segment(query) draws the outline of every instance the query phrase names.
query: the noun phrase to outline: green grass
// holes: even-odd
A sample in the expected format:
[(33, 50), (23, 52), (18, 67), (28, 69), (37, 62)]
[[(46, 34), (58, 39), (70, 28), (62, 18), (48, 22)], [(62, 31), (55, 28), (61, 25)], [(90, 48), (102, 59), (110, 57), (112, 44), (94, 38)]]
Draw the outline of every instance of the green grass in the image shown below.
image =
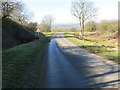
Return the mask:
[[(32, 42), (25, 44), (14, 47), (7, 50), (3, 51), (3, 57), (2, 64), (3, 68), (2, 72), (3, 76), (2, 78), (3, 84), (3, 88), (7, 88), (10, 87), (14, 88), (17, 87), (21, 87), (22, 81), (25, 76), (30, 68), (31, 68), (34, 73), (39, 74), (40, 74), (40, 71), (44, 60), (46, 45), (47, 47), (47, 41), (39, 39), (37, 40), (36, 40)], [(31, 82), (31, 85), (35, 85), (37, 83), (35, 83), (37, 79), (37, 78), (34, 77), (33, 80), (29, 80), (28, 82)], [(39, 61), (38, 66), (39, 64), (39, 68), (38, 67), (36, 71), (36, 68), (32, 68), (37, 66), (32, 66), (34, 65), (33, 63), (37, 61), (35, 60)], [(38, 58), (39, 55), (39, 60)], [(38, 70), (39, 69), (39, 73)], [(29, 72), (31, 72), (30, 70)], [(27, 84), (27, 82), (25, 83)]]
[(50, 38), (56, 33), (54, 32), (42, 32), (47, 38), (48, 40), (52, 39)]
[(54, 32), (42, 32), (46, 37), (50, 37), (54, 35), (56, 33)]
[[(83, 48), (88, 50), (92, 53), (98, 54), (99, 55), (110, 60), (114, 61), (118, 63), (120, 63), (120, 59), (118, 62), (118, 51), (116, 50), (117, 51), (113, 50), (111, 49), (117, 47), (117, 45), (113, 43), (108, 43), (108, 41), (106, 41), (102, 42), (101, 38), (90, 37), (88, 37), (88, 38), (84, 40), (80, 40), (80, 39), (74, 37), (73, 34), (69, 33), (66, 33), (64, 34), (67, 39), (76, 45)], [(72, 35), (72, 37), (66, 37), (69, 36)], [(92, 39), (94, 38), (94, 40)]]

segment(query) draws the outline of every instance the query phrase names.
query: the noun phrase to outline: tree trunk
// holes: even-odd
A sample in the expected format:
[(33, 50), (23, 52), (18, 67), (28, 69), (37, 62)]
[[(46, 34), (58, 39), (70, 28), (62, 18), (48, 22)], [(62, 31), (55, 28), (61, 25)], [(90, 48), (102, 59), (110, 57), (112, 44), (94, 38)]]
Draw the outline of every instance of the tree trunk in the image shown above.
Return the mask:
[(85, 38), (84, 37), (84, 23), (82, 17), (81, 19), (81, 39)]

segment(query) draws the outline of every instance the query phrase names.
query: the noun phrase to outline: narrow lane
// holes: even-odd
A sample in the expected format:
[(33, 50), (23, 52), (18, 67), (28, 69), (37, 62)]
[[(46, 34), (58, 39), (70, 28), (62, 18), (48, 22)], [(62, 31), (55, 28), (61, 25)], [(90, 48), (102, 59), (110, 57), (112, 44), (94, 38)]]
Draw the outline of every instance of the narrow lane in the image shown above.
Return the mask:
[(80, 74), (80, 73), (67, 59), (59, 50), (54, 39), (52, 39), (49, 46), (48, 55), (48, 59), (46, 65), (47, 66), (45, 71), (45, 75), (46, 75), (44, 79), (45, 83), (44, 81), (44, 87), (53, 88), (72, 88), (70, 87), (75, 88), (81, 88), (79, 87), (83, 88), (87, 87), (89, 83), (85, 80), (84, 80), (85, 78), (81, 75)]
[(118, 66), (114, 63), (108, 62), (104, 59), (101, 57), (91, 54), (87, 51), (82, 49), (71, 43), (67, 40), (64, 37), (62, 33), (57, 33), (59, 34), (55, 35), (49, 44), (48, 51), (48, 56), (46, 61), (45, 61), (43, 77), (42, 83), (41, 87), (46, 88), (91, 88), (89, 87), (95, 88), (102, 87), (117, 88), (120, 81), (118, 79), (118, 71), (119, 73)]

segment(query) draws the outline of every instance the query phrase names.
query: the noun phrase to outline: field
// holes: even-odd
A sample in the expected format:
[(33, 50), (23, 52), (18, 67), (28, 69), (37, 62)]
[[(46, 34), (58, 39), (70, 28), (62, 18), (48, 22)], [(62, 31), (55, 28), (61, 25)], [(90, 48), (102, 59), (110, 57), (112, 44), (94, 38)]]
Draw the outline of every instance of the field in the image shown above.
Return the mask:
[(118, 34), (114, 33), (116, 34), (105, 33), (93, 32), (94, 33), (86, 32), (85, 37), (84, 41), (83, 39), (82, 41), (78, 36), (78, 32), (73, 33), (75, 32), (68, 33), (70, 32), (67, 33), (64, 33), (65, 37), (70, 41), (76, 45), (80, 47), (88, 50), (92, 53), (94, 53), (110, 60), (114, 61), (118, 63), (120, 63), (120, 61), (118, 61), (118, 43), (116, 35)]

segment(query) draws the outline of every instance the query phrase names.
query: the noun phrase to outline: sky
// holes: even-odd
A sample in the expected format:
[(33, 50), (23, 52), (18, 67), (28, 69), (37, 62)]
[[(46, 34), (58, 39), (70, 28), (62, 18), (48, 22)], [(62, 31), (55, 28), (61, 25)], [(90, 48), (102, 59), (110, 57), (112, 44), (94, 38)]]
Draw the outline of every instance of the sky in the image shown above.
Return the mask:
[[(32, 20), (37, 21), (35, 22), (41, 23), (41, 22), (44, 17), (44, 16), (49, 15), (53, 16), (54, 18), (54, 24), (65, 24), (78, 23), (77, 19), (71, 14), (71, 2), (75, 0), (21, 0), (26, 6), (30, 12), (32, 12), (34, 16)], [(118, 1), (120, 0), (88, 0), (94, 3), (94, 8), (95, 6), (98, 9), (97, 14), (97, 16), (92, 20), (96, 20), (94, 21), (98, 22), (102, 20), (111, 20), (118, 19)]]

